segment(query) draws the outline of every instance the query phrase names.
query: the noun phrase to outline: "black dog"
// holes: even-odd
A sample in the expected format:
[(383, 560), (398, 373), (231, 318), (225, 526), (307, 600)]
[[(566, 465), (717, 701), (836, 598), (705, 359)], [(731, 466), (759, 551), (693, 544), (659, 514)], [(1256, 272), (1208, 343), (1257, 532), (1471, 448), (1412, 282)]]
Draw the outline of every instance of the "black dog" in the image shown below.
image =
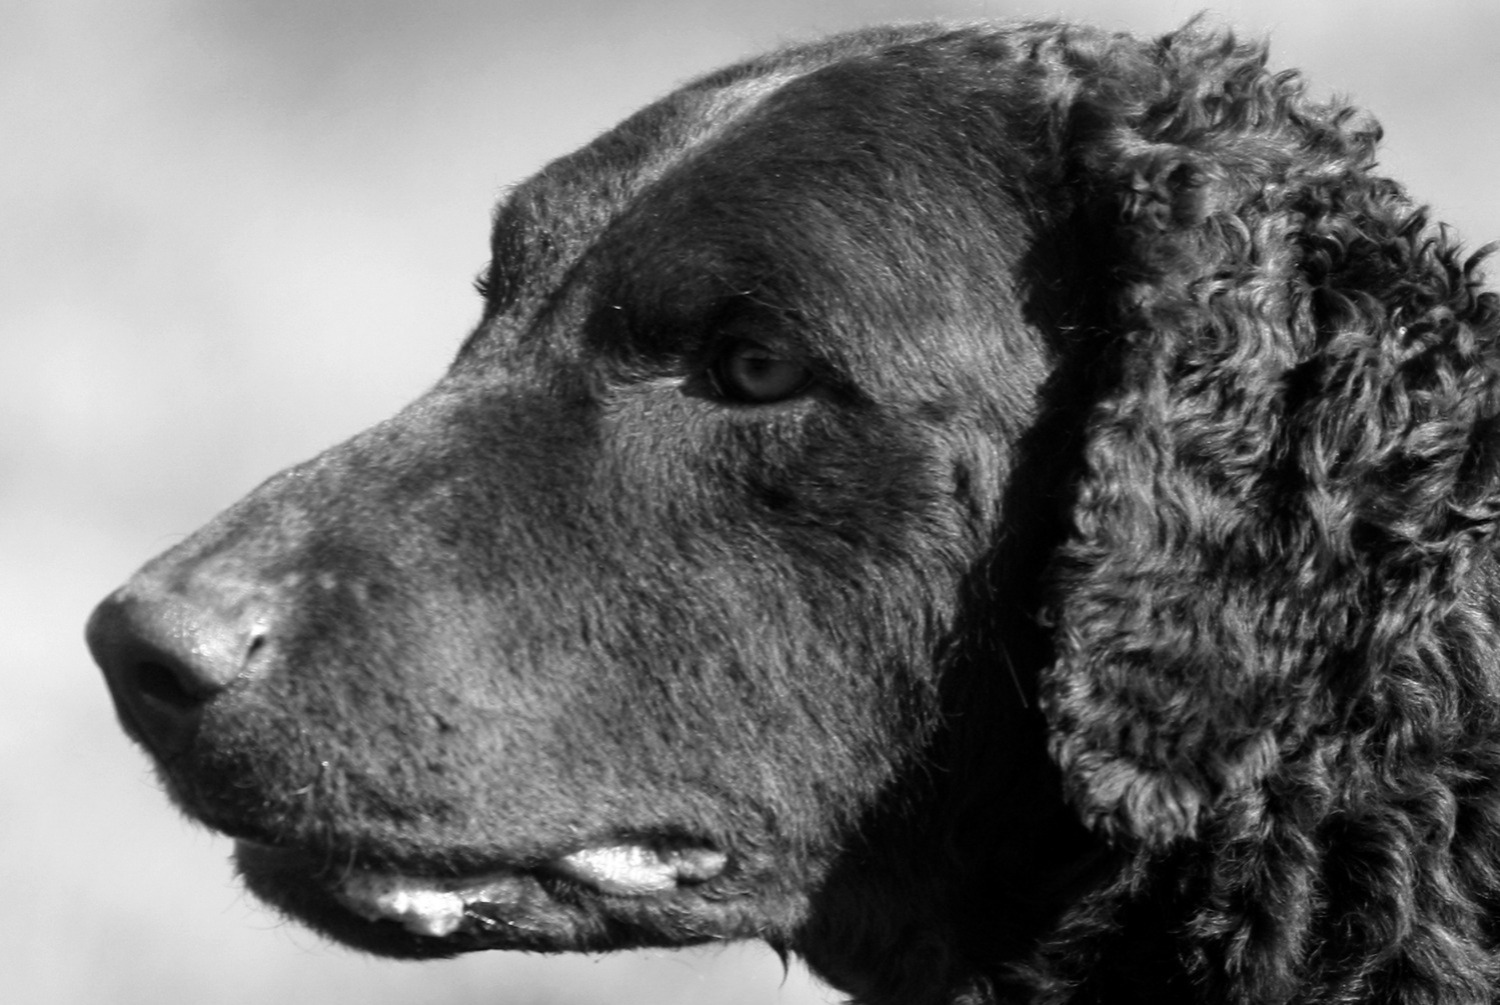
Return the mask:
[(518, 188), (497, 211), (483, 317), (441, 383), (398, 416), (274, 479), (142, 571), (95, 612), (89, 634), (127, 730), (155, 756), (172, 797), (193, 816), (238, 838), (238, 863), (252, 891), (338, 940), (384, 954), (427, 958), (477, 949), (590, 950), (756, 937), (801, 955), (862, 1002), (1482, 1002), (1500, 988), (1500, 430), (1500, 307), (1447, 237), (1372, 167), (1378, 127), (1343, 106), (1310, 103), (1294, 74), (1268, 74), (1262, 49), (1193, 26), (1153, 43), (1058, 24), (876, 30), (784, 51), (694, 82)]

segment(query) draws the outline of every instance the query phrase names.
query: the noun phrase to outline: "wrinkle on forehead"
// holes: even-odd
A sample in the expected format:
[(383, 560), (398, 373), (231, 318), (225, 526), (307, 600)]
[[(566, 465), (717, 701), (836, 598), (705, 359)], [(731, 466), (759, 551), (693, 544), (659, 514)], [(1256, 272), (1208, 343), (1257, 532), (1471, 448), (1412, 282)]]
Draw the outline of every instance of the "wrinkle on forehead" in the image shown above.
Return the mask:
[(563, 276), (593, 240), (652, 183), (701, 148), (734, 127), (768, 97), (810, 69), (771, 71), (717, 86), (709, 84), (684, 89), (643, 111), (584, 149), (556, 161), (513, 192), (497, 210), (492, 241), (492, 261), (487, 280), (499, 307), (519, 306), (518, 301), (559, 288)]

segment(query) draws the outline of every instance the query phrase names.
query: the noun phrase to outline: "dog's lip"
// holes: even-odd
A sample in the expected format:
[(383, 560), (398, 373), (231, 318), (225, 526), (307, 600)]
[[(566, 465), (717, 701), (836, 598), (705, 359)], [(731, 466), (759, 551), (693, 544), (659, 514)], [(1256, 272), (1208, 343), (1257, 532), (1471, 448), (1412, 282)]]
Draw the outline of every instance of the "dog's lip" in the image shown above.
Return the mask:
[(729, 855), (707, 844), (658, 844), (622, 841), (588, 846), (547, 859), (531, 867), (506, 866), (460, 876), (436, 876), (386, 869), (348, 868), (327, 889), (344, 909), (370, 922), (395, 922), (413, 934), (441, 939), (469, 928), (483, 929), (494, 923), (493, 911), (525, 901), (542, 877), (560, 878), (599, 895), (626, 898), (647, 898), (701, 885), (725, 873)]

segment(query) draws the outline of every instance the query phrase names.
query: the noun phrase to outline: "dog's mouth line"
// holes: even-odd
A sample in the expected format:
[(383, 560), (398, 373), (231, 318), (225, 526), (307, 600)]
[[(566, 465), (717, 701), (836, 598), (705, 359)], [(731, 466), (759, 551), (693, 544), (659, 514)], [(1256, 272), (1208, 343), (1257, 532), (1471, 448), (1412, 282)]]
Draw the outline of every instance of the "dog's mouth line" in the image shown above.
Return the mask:
[(331, 887), (332, 896), (346, 909), (365, 920), (395, 922), (414, 934), (442, 938), (466, 928), (487, 928), (497, 920), (494, 914), (524, 898), (524, 888), (539, 875), (561, 878), (597, 894), (628, 898), (659, 896), (705, 883), (723, 874), (729, 859), (724, 852), (705, 846), (654, 847), (646, 844), (621, 843), (587, 847), (549, 860), (531, 869), (508, 868), (462, 877), (438, 877), (353, 868)]

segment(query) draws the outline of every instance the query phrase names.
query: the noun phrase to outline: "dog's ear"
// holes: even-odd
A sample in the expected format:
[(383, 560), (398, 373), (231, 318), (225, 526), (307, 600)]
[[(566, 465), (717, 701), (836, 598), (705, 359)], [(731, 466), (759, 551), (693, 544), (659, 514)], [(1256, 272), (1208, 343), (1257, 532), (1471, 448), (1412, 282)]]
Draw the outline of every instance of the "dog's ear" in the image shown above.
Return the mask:
[(1397, 784), (1359, 776), (1356, 763), (1378, 760), (1395, 773), (1405, 752), (1450, 759), (1478, 734), (1474, 717), (1497, 715), (1494, 533), (1500, 504), (1500, 310), (1443, 232), (1433, 232), (1395, 184), (1371, 174), (1378, 131), (1341, 107), (1307, 103), (1294, 76), (1267, 74), (1261, 51), (1193, 31), (1162, 41), (1149, 74), (1136, 63), (1111, 79), (1135, 79), (1135, 88), (1078, 83), (1069, 91), (1073, 161), (1088, 239), (1104, 249), (1094, 283), (1109, 289), (1091, 366), (1101, 385), (1086, 425), (1070, 535), (1051, 571), (1057, 658), (1041, 681), (1054, 754), (1082, 816), (1116, 840), (1159, 848), (1213, 824), (1219, 836), (1256, 834), (1268, 824), (1267, 804), (1323, 816), (1361, 785)]

